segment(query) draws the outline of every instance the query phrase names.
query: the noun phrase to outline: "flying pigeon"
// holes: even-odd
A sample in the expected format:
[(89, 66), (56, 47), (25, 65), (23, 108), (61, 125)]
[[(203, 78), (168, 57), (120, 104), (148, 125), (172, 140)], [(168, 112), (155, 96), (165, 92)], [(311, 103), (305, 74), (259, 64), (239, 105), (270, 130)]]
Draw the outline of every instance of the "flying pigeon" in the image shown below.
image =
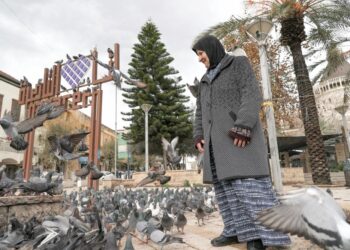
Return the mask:
[(193, 96), (193, 97), (197, 98), (198, 96), (198, 94), (199, 82), (197, 78), (195, 78), (194, 81), (194, 85), (191, 85), (187, 84), (187, 88), (188, 87), (190, 91)]
[(77, 158), (81, 156), (83, 154), (79, 153), (73, 153), (73, 152), (75, 148), (89, 133), (90, 132), (83, 132), (81, 133), (66, 135), (58, 138), (56, 135), (49, 136), (48, 138), (51, 148), (51, 150), (54, 154), (59, 160), (72, 160)]
[(90, 172), (91, 167), (93, 163), (91, 161), (90, 163), (85, 166), (84, 166), (80, 169), (75, 171), (75, 176), (79, 177), (83, 179), (85, 179), (85, 178)]
[(163, 149), (166, 153), (167, 158), (170, 164), (171, 163), (172, 165), (176, 165), (180, 163), (181, 159), (181, 158), (178, 154), (175, 148), (178, 142), (179, 138), (177, 137), (173, 138), (171, 142), (169, 143), (163, 136), (161, 139), (162, 141)]
[(146, 177), (139, 182), (136, 186), (136, 187), (140, 187), (153, 182), (155, 181), (159, 181), (161, 185), (163, 185), (169, 181), (170, 181), (171, 177), (169, 176), (165, 176), (166, 171), (164, 170), (153, 170), (151, 169), (148, 173)]
[(265, 226), (282, 232), (300, 236), (310, 240), (324, 249), (331, 250), (350, 249), (350, 225), (346, 221), (346, 216), (343, 210), (327, 192), (317, 187), (313, 186), (307, 188), (290, 192), (280, 198), (280, 204), (275, 207), (262, 211), (258, 214), (257, 219)]

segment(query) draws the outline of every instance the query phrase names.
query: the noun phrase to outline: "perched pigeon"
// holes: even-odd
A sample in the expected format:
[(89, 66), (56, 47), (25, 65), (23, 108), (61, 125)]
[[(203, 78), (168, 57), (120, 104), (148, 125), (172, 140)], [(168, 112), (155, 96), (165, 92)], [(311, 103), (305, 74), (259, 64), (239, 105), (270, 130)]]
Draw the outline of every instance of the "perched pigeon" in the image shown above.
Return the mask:
[(115, 84), (118, 88), (122, 88), (121, 87), (122, 78), (126, 79), (129, 82), (139, 88), (145, 88), (147, 85), (145, 83), (138, 81), (133, 80), (131, 79), (125, 74), (119, 70), (115, 69), (114, 67), (104, 63), (100, 61), (96, 58), (94, 58), (98, 64), (107, 69), (112, 76)]
[(150, 239), (155, 243), (158, 245), (162, 246), (161, 250), (163, 247), (163, 246), (174, 243), (185, 243), (182, 238), (178, 237), (173, 237), (175, 236), (168, 235), (163, 232), (159, 230), (155, 229), (154, 231), (150, 233)]
[(174, 220), (173, 218), (169, 216), (168, 212), (165, 210), (163, 213), (163, 215), (161, 219), (161, 224), (163, 228), (165, 233), (168, 231), (171, 232), (171, 230), (174, 224)]
[(346, 215), (342, 209), (328, 193), (317, 187), (313, 186), (308, 188), (289, 192), (280, 198), (280, 204), (275, 207), (263, 211), (258, 214), (257, 219), (265, 226), (282, 232), (305, 237), (325, 249), (331, 250), (350, 249), (350, 225), (346, 221)]
[(124, 250), (134, 250), (134, 247), (133, 246), (131, 234), (129, 233), (127, 237), (127, 241), (126, 239)]
[(179, 211), (179, 212), (175, 218), (174, 223), (174, 224), (177, 228), (178, 232), (180, 232), (180, 230), (179, 230), (180, 228), (183, 235), (184, 233), (184, 228), (187, 223), (187, 219), (182, 211)]
[(15, 188), (19, 188), (24, 190), (25, 191), (30, 192), (41, 193), (45, 192), (51, 195), (52, 195), (51, 190), (55, 188), (59, 184), (55, 183), (49, 183), (45, 182), (41, 183), (23, 182), (16, 185)]
[(206, 214), (205, 215), (205, 211), (204, 211), (202, 206), (198, 206), (195, 213), (195, 217), (197, 218), (198, 226), (200, 226), (200, 220), (202, 220), (202, 225), (204, 225), (204, 218)]

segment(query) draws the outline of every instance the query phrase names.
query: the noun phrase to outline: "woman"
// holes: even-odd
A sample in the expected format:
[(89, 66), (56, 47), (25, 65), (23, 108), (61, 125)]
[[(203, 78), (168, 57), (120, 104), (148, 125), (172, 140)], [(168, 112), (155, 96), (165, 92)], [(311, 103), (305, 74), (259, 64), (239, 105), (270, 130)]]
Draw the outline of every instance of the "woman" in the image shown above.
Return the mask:
[(255, 220), (256, 213), (264, 209), (274, 206), (277, 202), (270, 179), (267, 158), (267, 151), (259, 118), (260, 104), (262, 100), (258, 85), (248, 59), (244, 56), (234, 56), (226, 54), (222, 45), (218, 39), (213, 36), (205, 36), (196, 42), (192, 49), (197, 55), (200, 62), (204, 64), (207, 70), (200, 82), (198, 92), (194, 131), (195, 146), (199, 151), (204, 153), (203, 183), (213, 183), (220, 211), (224, 224), (223, 234), (211, 241), (213, 246), (222, 246), (240, 242), (247, 242), (248, 250), (264, 249), (268, 246), (281, 246), (291, 244), (288, 236), (260, 226)]

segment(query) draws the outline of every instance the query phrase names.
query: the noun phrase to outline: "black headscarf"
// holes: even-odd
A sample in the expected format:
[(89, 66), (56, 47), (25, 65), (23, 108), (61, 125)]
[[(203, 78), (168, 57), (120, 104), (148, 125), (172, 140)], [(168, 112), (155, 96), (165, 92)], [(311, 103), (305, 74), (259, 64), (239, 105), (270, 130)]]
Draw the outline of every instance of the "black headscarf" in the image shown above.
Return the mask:
[(200, 39), (193, 45), (192, 50), (196, 53), (197, 50), (200, 50), (205, 51), (209, 59), (210, 66), (209, 69), (212, 69), (216, 67), (220, 62), (225, 55), (225, 50), (223, 46), (219, 40), (215, 37), (211, 35), (206, 35)]

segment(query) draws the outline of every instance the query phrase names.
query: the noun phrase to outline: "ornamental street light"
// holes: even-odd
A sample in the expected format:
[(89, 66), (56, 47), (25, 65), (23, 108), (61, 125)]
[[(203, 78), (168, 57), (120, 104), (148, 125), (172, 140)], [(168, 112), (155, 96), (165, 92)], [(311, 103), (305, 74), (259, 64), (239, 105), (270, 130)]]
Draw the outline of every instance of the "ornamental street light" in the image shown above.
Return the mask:
[(345, 115), (348, 110), (349, 106), (347, 104), (343, 104), (343, 105), (336, 107), (335, 110), (342, 116), (342, 120), (345, 136), (347, 144), (348, 150), (349, 153), (350, 151), (350, 143), (349, 132), (347, 122), (346, 116)]
[(148, 113), (152, 106), (151, 104), (143, 104), (142, 103), (141, 108), (145, 113), (145, 171), (148, 172), (149, 166), (149, 162), (148, 141)]
[(281, 174), (279, 155), (276, 132), (274, 113), (272, 99), (271, 85), (270, 81), (268, 65), (266, 47), (266, 43), (267, 37), (273, 26), (272, 22), (268, 20), (263, 18), (257, 19), (248, 26), (247, 31), (248, 36), (250, 37), (252, 41), (257, 43), (259, 48), (259, 52), (261, 73), (263, 94), (264, 103), (263, 104), (266, 108), (265, 114), (266, 116), (268, 137), (271, 159), (271, 168), (272, 178), (276, 191), (280, 192), (283, 188)]

